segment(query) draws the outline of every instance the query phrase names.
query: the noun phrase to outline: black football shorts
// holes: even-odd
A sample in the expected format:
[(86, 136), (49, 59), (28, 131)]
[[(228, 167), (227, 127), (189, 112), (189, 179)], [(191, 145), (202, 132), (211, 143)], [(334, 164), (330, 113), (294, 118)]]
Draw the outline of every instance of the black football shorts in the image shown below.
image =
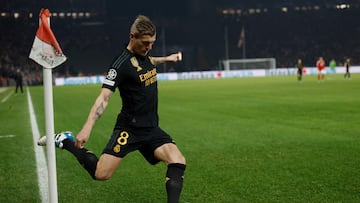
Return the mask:
[(103, 151), (103, 153), (108, 154), (114, 155), (114, 156), (123, 158), (129, 153), (138, 149), (144, 157), (149, 163), (153, 165), (158, 163), (159, 161), (154, 155), (155, 149), (164, 144), (169, 143), (173, 143), (175, 144), (169, 135), (159, 127), (149, 128), (138, 128), (124, 127), (126, 128), (114, 129), (113, 133), (107, 145)]

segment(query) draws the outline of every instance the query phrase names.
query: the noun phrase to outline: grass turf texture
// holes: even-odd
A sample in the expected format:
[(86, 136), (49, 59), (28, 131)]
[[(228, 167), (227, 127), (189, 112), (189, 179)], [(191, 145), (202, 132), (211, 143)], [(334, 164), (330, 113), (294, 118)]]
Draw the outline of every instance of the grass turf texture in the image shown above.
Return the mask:
[[(159, 104), (160, 126), (172, 136), (187, 159), (187, 168), (181, 202), (360, 202), (360, 130), (359, 125), (360, 97), (359, 93), (360, 75), (354, 75), (352, 80), (343, 80), (341, 75), (332, 75), (330, 79), (320, 84), (316, 82), (315, 76), (305, 76), (302, 84), (298, 84), (295, 77), (280, 77), (171, 81), (159, 81)], [(162, 163), (151, 167), (137, 151), (128, 155), (111, 180), (104, 182), (93, 181), (70, 153), (57, 149), (57, 167), (59, 202), (166, 202), (165, 179), (166, 166)], [(0, 105), (1, 134), (16, 134), (14, 138), (0, 138), (1, 158), (0, 179), (1, 185), (0, 202), (39, 202), (33, 147), (26, 95), (12, 95), (8, 101)], [(76, 133), (81, 129), (89, 110), (100, 90), (100, 85), (92, 86), (74, 86), (54, 87), (55, 131), (71, 130)], [(120, 106), (119, 92), (115, 92), (103, 117), (98, 122), (86, 147), (99, 155), (107, 142)], [(30, 90), (34, 105), (40, 132), (44, 133), (44, 120), (43, 87), (31, 87)], [(0, 94), (0, 99), (4, 98), (10, 90)]]

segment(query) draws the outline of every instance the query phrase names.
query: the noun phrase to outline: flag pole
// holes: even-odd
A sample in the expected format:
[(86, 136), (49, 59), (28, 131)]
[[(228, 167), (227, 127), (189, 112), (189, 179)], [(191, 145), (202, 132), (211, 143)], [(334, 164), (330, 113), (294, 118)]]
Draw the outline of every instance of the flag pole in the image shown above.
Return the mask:
[(224, 70), (230, 70), (229, 63), (229, 52), (228, 37), (228, 28), (227, 24), (225, 24), (224, 29), (224, 42), (225, 50), (225, 54), (224, 58), (225, 58), (224, 62), (223, 66), (224, 64)]
[(56, 159), (54, 139), (54, 117), (53, 102), (52, 79), (52, 69), (47, 68), (43, 67), (43, 79), (44, 93), (45, 115), (46, 136), (47, 138), (47, 151), (48, 173), (49, 196), (49, 202), (54, 203), (58, 202), (57, 182), (56, 163)]
[(246, 38), (245, 33), (245, 27), (243, 27), (243, 45), (242, 49), (243, 47), (242, 54), (242, 58), (245, 59), (246, 57), (246, 40), (245, 36)]
[(66, 61), (66, 57), (63, 53), (53, 33), (50, 28), (50, 11), (47, 9), (41, 9), (39, 17), (39, 25), (29, 57), (39, 64), (43, 67), (43, 79), (44, 95), (45, 117), (45, 128), (47, 156), (48, 172), (48, 200), (42, 199), (42, 202), (58, 203), (57, 183), (56, 162), (55, 148), (54, 135), (54, 120), (53, 97), (52, 69)]
[(46, 146), (47, 153), (48, 175), (48, 195), (47, 195), (49, 199), (45, 200), (43, 198), (42, 202), (58, 203), (58, 200), (56, 166), (56, 162), (54, 130), (54, 115), (53, 92), (52, 73), (52, 69), (58, 66), (66, 61), (66, 56), (63, 54), (59, 44), (57, 41), (55, 36), (51, 30), (50, 25), (50, 13), (49, 9), (41, 9), (39, 17), (39, 25), (29, 57), (39, 64), (43, 67), (43, 79), (44, 95), (45, 117), (45, 124)]
[(225, 44), (224, 42), (225, 48), (225, 60), (228, 60), (229, 58), (229, 53), (228, 38), (228, 27), (226, 24), (224, 27), (224, 40)]
[[(47, 140), (46, 149), (47, 147), (47, 152), (48, 174), (49, 202), (54, 203), (58, 202), (57, 182), (56, 163), (56, 156), (54, 140), (54, 116), (53, 101), (52, 72), (52, 68), (47, 68), (43, 66), (43, 79), (44, 95), (45, 117), (45, 133)], [(50, 27), (50, 18), (51, 17), (47, 18)]]

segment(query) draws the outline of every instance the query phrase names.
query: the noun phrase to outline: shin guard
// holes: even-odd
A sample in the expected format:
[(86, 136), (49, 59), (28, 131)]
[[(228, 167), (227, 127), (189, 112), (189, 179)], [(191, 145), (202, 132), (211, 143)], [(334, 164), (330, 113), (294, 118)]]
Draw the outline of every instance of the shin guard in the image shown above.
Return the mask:
[(97, 166), (98, 158), (91, 152), (85, 149), (82, 155), (83, 156), (78, 157), (78, 160), (82, 166), (86, 169), (90, 176), (95, 180), (96, 180), (95, 173)]
[(166, 187), (168, 199), (167, 203), (178, 203), (179, 201), (180, 194), (182, 189), (184, 172), (186, 167), (186, 165), (178, 163), (172, 163), (174, 164), (169, 164), (168, 167), (166, 175)]
[(69, 140), (64, 140), (63, 144), (64, 144), (63, 148), (70, 152), (76, 157), (78, 161), (87, 171), (94, 180), (96, 179), (95, 177), (95, 173), (97, 165), (98, 159), (93, 153), (85, 148), (80, 149), (75, 147), (74, 144), (74, 142)]

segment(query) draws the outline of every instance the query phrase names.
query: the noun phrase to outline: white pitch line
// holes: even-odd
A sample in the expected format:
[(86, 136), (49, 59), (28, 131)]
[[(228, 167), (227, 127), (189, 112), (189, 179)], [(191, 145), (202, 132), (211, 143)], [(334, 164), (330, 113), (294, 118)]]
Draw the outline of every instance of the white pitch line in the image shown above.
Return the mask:
[(9, 88), (4, 87), (6, 88), (0, 88), (0, 93), (6, 92), (5, 91)]
[(37, 144), (38, 138), (39, 140), (40, 135), (36, 119), (32, 101), (30, 93), (29, 88), (27, 88), (27, 95), (31, 125), (32, 128), (33, 140), (35, 155), (37, 169), (38, 181), (39, 190), (41, 198), (42, 203), (46, 203), (49, 202), (48, 183), (48, 172), (45, 155), (43, 148), (38, 146)]
[(1, 100), (1, 104), (2, 103), (6, 102), (9, 98), (11, 96), (12, 92), (10, 92), (6, 97)]
[(16, 136), (11, 134), (9, 135), (0, 135), (0, 138), (12, 138)]

